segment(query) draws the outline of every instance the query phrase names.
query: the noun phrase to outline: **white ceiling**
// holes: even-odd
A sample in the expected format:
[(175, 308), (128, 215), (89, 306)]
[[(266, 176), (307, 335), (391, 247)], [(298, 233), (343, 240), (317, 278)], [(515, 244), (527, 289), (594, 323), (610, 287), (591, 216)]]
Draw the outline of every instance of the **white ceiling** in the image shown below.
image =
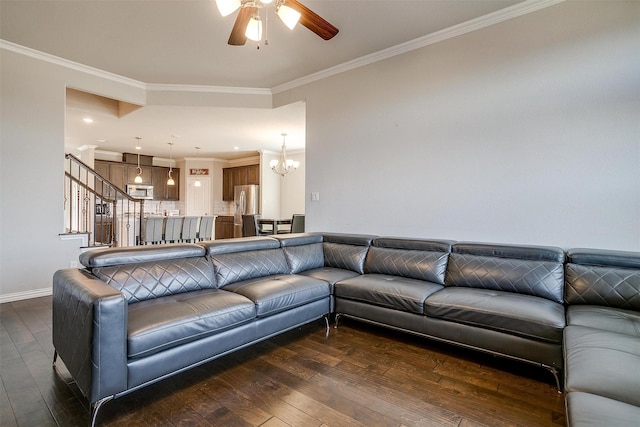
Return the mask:
[[(227, 45), (227, 40), (235, 19), (235, 14), (224, 18), (218, 13), (214, 0), (0, 0), (0, 39), (149, 84), (177, 84), (270, 89), (288, 82), (453, 26), (516, 4), (523, 0), (303, 0), (305, 5), (341, 30), (332, 40), (325, 41), (300, 25), (290, 32), (271, 10), (267, 11), (269, 45), (250, 43), (241, 47)], [(97, 114), (92, 125), (85, 125), (80, 119), (89, 112), (77, 107), (67, 111), (66, 143), (69, 148), (92, 143), (105, 150), (121, 151), (134, 145), (136, 135), (142, 137), (145, 154), (168, 157), (168, 141), (173, 140), (175, 157), (196, 156), (195, 146), (200, 146), (199, 156), (226, 158), (241, 157), (260, 149), (278, 150), (282, 141), (280, 133), (287, 132), (287, 148), (294, 149), (304, 148), (304, 104), (299, 103), (275, 110), (192, 107), (147, 106), (121, 118)]]

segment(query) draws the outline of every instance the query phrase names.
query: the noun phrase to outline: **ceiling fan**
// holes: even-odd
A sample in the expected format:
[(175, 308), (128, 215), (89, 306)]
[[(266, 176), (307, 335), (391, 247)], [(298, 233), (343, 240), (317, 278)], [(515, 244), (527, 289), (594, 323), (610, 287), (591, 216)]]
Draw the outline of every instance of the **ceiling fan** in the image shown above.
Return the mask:
[(277, 15), (289, 29), (293, 29), (298, 22), (325, 40), (331, 40), (340, 30), (296, 0), (216, 0), (217, 7), (223, 17), (227, 16), (240, 9), (235, 22), (228, 41), (228, 45), (240, 46), (245, 44), (247, 40), (260, 41), (262, 37), (262, 20), (258, 12), (263, 7), (273, 3)]

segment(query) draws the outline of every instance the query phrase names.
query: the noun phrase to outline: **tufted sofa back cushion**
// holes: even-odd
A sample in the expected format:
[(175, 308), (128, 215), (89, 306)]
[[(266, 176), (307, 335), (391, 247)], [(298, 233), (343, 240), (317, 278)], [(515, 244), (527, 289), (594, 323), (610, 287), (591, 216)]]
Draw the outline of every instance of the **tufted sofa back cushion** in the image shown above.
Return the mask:
[(568, 251), (568, 262), (565, 268), (565, 299), (568, 304), (583, 304), (607, 306), (616, 308), (640, 311), (640, 253), (604, 250), (582, 249), (573, 249)]
[(447, 268), (445, 285), (478, 288), (490, 289), (536, 296), (548, 299), (559, 303), (563, 302), (564, 292), (564, 252), (561, 248), (546, 247), (501, 245), (477, 243), (459, 243), (453, 245)]
[(283, 250), (279, 248), (277, 249), (251, 250), (243, 252), (237, 252), (216, 254), (211, 257), (215, 268), (216, 280), (219, 286), (222, 287), (235, 282), (261, 277), (280, 274), (289, 274), (289, 268)]
[(133, 303), (179, 293), (216, 287), (213, 266), (210, 260), (206, 256), (190, 258), (179, 258), (128, 264), (111, 265), (102, 267), (96, 267), (91, 270), (93, 274), (111, 286), (121, 291), (129, 303)]
[(285, 234), (276, 236), (284, 252), (289, 267), (292, 274), (296, 274), (305, 271), (324, 267), (323, 238), (321, 234), (299, 233), (294, 234)]
[(364, 273), (380, 274), (398, 276), (427, 281), (439, 284), (444, 284), (447, 261), (452, 242), (446, 241), (434, 241), (394, 238), (376, 238), (366, 257), (364, 268)]
[(375, 236), (354, 234), (330, 233), (325, 233), (323, 236), (323, 244), (324, 266), (327, 267), (349, 270), (362, 274), (364, 273), (364, 262), (370, 246)]

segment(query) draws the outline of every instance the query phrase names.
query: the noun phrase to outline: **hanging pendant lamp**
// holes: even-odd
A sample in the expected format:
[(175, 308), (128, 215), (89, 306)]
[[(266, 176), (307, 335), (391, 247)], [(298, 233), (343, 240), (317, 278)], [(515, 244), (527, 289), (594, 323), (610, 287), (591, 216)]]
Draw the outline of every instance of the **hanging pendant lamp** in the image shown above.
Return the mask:
[[(201, 185), (201, 183), (197, 177), (196, 180), (194, 183), (194, 187), (200, 187)], [(196, 150), (199, 150), (201, 148), (199, 147), (195, 147)], [(200, 151), (197, 151), (197, 152), (198, 153)]]
[(172, 186), (176, 185), (175, 184), (175, 182), (173, 178), (172, 177), (172, 150), (171, 150), (173, 143), (169, 142), (170, 152), (170, 168), (168, 172), (168, 176), (167, 185)]
[[(142, 174), (142, 170), (140, 166), (140, 152), (138, 151), (137, 156), (137, 174), (135, 178), (134, 179), (134, 183), (135, 183), (139, 184), (143, 182)], [(136, 150), (139, 150), (142, 148), (140, 143), (141, 137), (135, 137), (138, 141), (136, 146)]]

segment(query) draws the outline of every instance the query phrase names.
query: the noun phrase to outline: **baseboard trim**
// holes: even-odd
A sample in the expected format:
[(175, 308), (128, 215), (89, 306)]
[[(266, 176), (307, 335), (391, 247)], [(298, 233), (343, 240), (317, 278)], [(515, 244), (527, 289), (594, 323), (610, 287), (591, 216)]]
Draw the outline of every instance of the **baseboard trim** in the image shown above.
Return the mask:
[(52, 288), (43, 288), (30, 291), (19, 292), (5, 295), (0, 295), (0, 303), (7, 303), (12, 302), (34, 298), (52, 295)]

